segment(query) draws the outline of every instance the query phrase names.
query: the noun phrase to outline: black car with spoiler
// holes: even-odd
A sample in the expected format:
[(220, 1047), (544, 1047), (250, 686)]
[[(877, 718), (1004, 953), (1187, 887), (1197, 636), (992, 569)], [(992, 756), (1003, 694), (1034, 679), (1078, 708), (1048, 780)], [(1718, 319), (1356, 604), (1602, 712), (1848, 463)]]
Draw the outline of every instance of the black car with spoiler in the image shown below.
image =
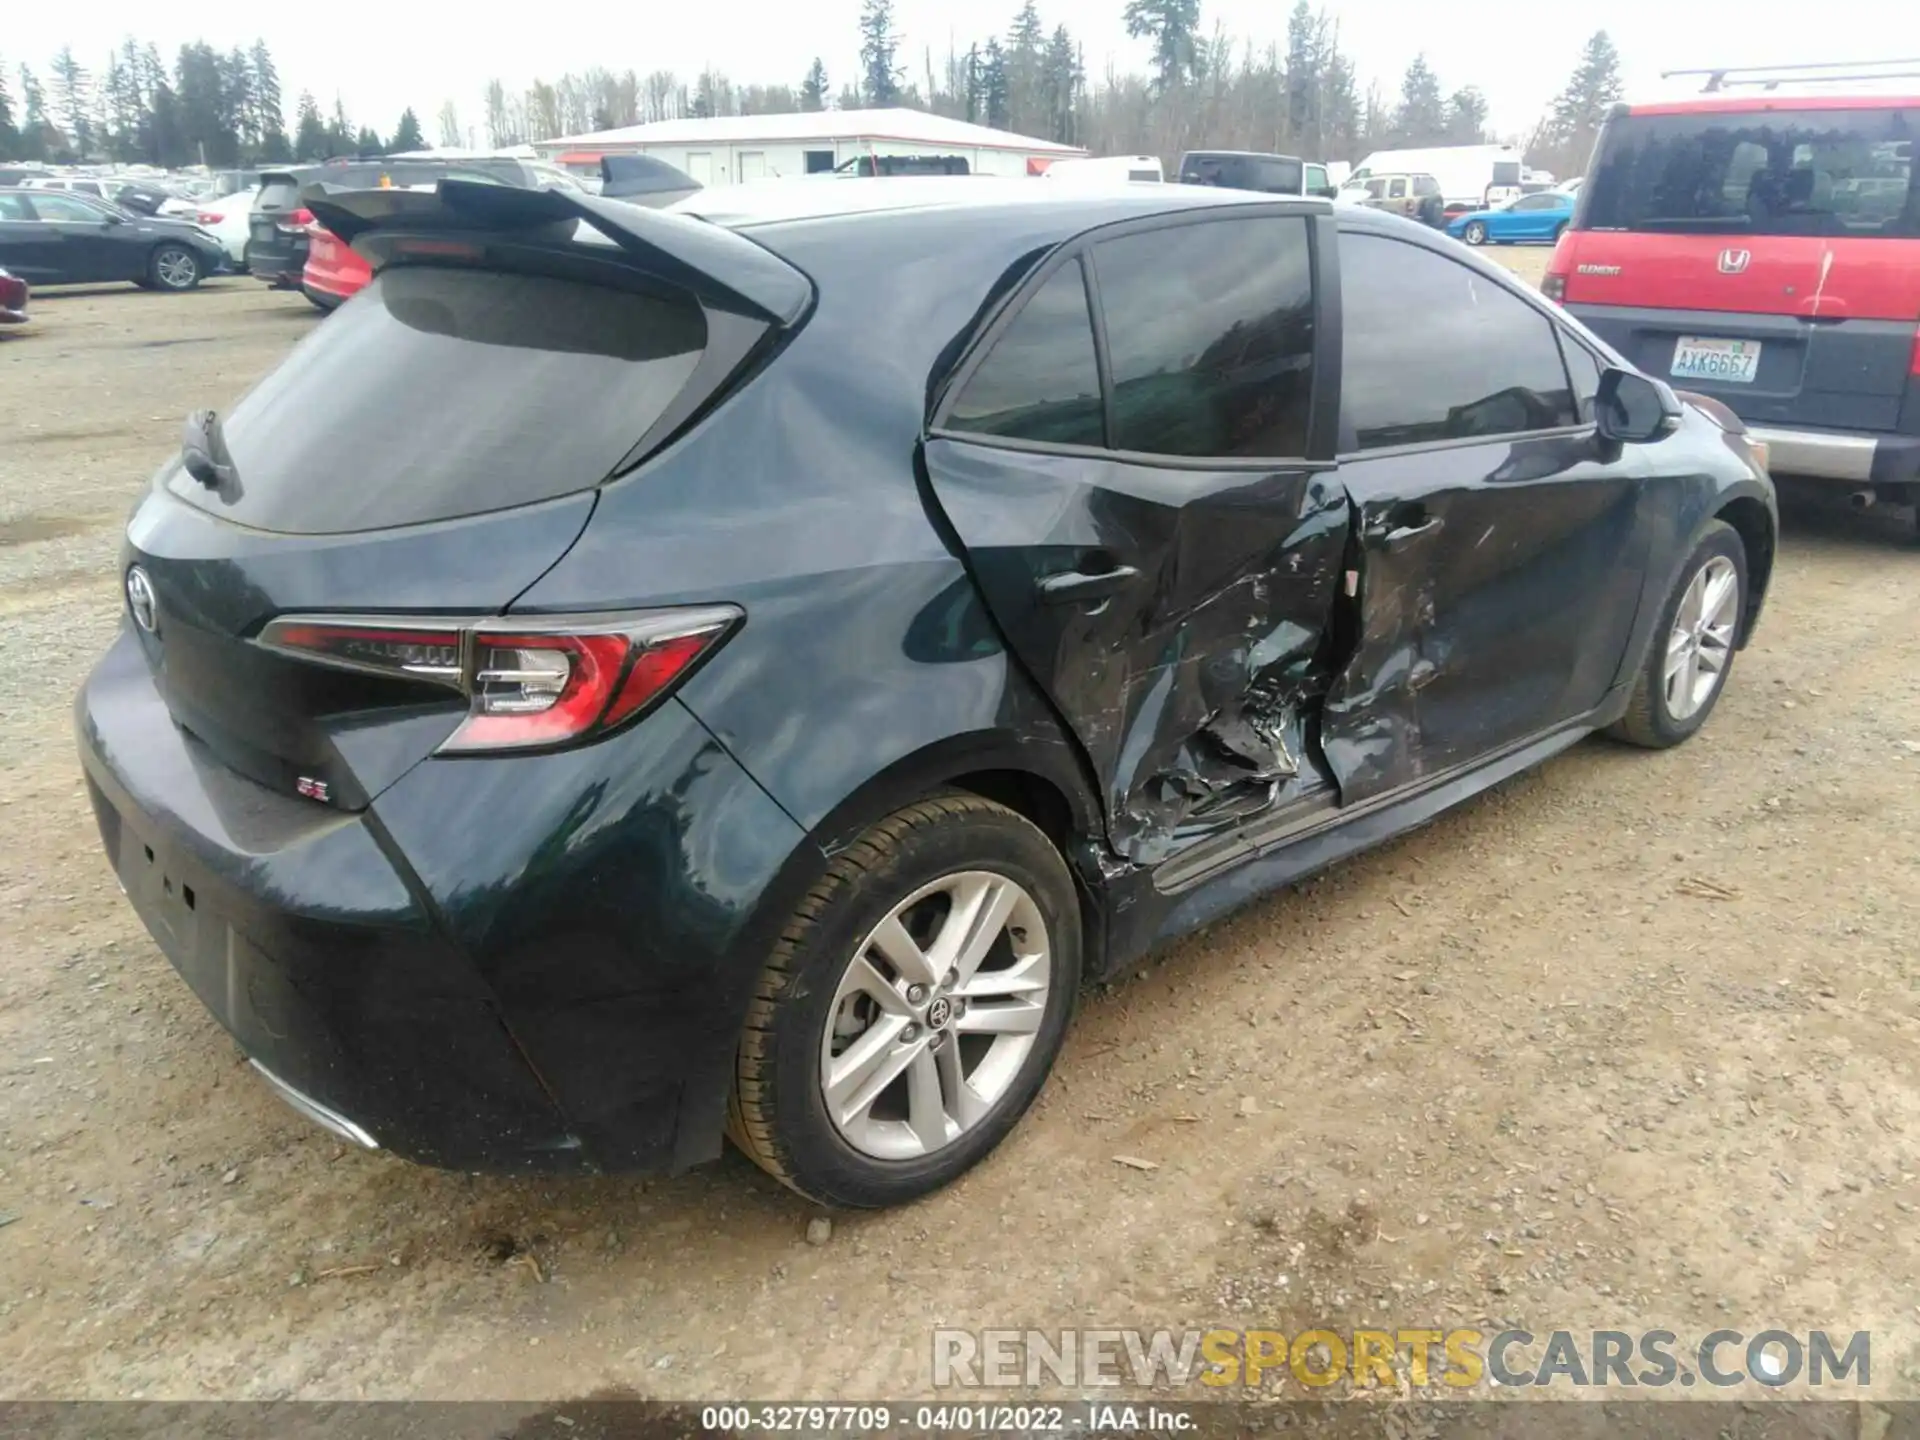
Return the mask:
[(1644, 746), (1674, 746), (1703, 725), (1757, 619), (1774, 552), (1772, 487), (1732, 416), (1641, 376), (1549, 304), (1439, 235), (1387, 215), (1201, 186), (1060, 193), (1019, 181), (926, 179), (711, 189), (669, 211), (571, 193), (465, 183), (314, 198), (315, 217), (371, 260), (375, 279), (228, 413), (198, 413), (127, 526), (124, 625), (77, 698), (79, 750), (105, 850), (158, 945), (274, 1086), (304, 1113), (359, 1144), (462, 1169), (674, 1169), (713, 1157), (724, 1133), (780, 1180), (831, 1204), (888, 1205), (942, 1185), (991, 1152), (1043, 1086), (1084, 980), (1440, 811), (1602, 729)]

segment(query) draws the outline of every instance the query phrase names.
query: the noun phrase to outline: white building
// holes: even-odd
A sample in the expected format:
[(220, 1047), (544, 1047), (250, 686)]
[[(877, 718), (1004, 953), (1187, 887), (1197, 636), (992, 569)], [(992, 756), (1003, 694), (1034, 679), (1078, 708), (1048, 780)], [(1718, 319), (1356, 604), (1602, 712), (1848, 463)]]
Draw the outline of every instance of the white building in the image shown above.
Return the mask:
[(605, 154), (647, 154), (679, 168), (705, 186), (824, 172), (863, 157), (910, 156), (956, 156), (965, 160), (973, 173), (1021, 176), (1039, 173), (1051, 160), (1085, 155), (1082, 149), (903, 108), (676, 119), (535, 143), (540, 155), (571, 167), (595, 166)]

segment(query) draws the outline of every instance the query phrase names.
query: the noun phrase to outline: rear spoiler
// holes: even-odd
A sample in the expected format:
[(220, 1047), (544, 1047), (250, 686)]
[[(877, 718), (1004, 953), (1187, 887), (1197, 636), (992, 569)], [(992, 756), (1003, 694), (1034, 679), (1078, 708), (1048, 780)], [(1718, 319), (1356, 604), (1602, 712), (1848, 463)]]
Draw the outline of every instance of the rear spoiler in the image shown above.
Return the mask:
[(379, 230), (514, 234), (585, 222), (653, 274), (726, 308), (746, 308), (784, 327), (800, 319), (812, 301), (812, 285), (802, 273), (759, 245), (728, 228), (686, 216), (559, 189), (529, 189), (475, 181), (444, 179), (431, 191), (393, 188), (345, 191), (309, 183), (300, 196), (317, 220), (347, 244)]

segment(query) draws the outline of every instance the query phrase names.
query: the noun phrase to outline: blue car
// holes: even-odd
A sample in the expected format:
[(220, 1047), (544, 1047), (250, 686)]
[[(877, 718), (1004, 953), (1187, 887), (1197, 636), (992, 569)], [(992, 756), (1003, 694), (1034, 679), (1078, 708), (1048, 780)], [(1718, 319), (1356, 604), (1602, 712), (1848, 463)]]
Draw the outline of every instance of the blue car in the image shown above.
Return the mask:
[(1476, 211), (1457, 216), (1447, 226), (1448, 233), (1470, 245), (1477, 246), (1489, 243), (1555, 242), (1572, 218), (1574, 197), (1555, 191), (1522, 196), (1499, 209)]

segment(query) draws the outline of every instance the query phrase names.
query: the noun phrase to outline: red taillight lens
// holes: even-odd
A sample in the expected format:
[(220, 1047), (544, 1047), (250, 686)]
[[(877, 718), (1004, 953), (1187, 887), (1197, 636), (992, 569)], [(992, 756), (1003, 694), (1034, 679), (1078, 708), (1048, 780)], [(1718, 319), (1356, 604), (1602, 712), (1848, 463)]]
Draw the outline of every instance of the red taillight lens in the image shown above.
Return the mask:
[(666, 695), (739, 624), (743, 613), (734, 606), (711, 606), (610, 617), (571, 617), (565, 620), (457, 622), (367, 619), (287, 618), (271, 622), (260, 635), (262, 645), (321, 664), (450, 686), (468, 697), (469, 713), (438, 753), (461, 754), (553, 748), (592, 738), (627, 723)]
[(203, 226), (211, 226), (220, 224), (224, 217), (221, 212), (207, 211), (200, 211), (197, 217), (197, 223)]
[(284, 234), (297, 234), (306, 231), (314, 219), (312, 212), (305, 207), (301, 207), (275, 222), (277, 230)]
[(1570, 241), (1570, 234), (1563, 232), (1556, 244), (1545, 275), (1541, 283), (1541, 291), (1547, 298), (1556, 302), (1563, 302), (1565, 298), (1567, 277), (1572, 265)]

